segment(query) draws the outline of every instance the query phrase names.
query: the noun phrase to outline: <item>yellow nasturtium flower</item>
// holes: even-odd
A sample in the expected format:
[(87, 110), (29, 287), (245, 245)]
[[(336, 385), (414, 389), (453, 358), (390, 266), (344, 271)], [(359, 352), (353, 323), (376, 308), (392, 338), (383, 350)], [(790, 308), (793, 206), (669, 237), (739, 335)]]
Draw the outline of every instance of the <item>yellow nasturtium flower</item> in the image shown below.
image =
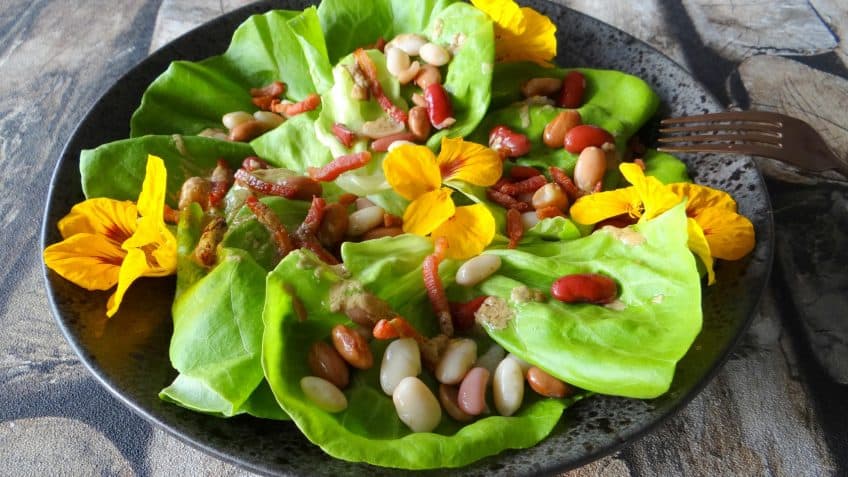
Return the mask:
[(405, 210), (403, 228), (404, 232), (433, 237), (445, 237), (448, 242), (447, 257), (458, 259), (468, 258), (480, 254), (493, 239), (496, 226), (491, 212), (482, 204), (457, 207), (451, 198), (452, 189), (443, 186), (444, 181), (457, 180), (481, 186), (490, 186), (498, 180), (502, 173), (502, 160), (496, 152), (481, 145), (458, 139), (443, 138), (438, 158), (428, 147), (415, 145), (403, 145), (392, 150), (384, 159), (383, 170), (388, 182), (397, 193), (411, 202)]
[(553, 66), (549, 61), (556, 56), (557, 44), (555, 35), (556, 27), (550, 19), (529, 7), (519, 7), (513, 0), (471, 0), (472, 4), (491, 18), (494, 24), (496, 55), (496, 62), (509, 62), (530, 61), (545, 67)]
[(61, 276), (77, 285), (90, 290), (106, 290), (118, 285), (116, 290), (107, 303), (107, 316), (111, 317), (116, 313), (126, 291), (136, 279), (143, 276), (152, 277), (166, 276), (175, 273), (177, 260), (176, 239), (164, 222), (164, 211), (166, 187), (166, 169), (161, 158), (149, 154), (146, 169), (146, 173), (137, 204), (106, 198), (92, 198), (75, 205), (69, 214), (58, 223), (59, 230), (64, 240), (46, 248), (43, 254), (45, 264)]
[(641, 221), (650, 220), (685, 200), (688, 220), (688, 246), (703, 262), (707, 270), (709, 284), (714, 283), (713, 258), (736, 260), (742, 258), (754, 248), (755, 236), (753, 226), (749, 220), (736, 212), (736, 203), (729, 194), (704, 186), (686, 183), (664, 185), (656, 179), (645, 175), (640, 166), (630, 163), (620, 164), (621, 173), (633, 186), (615, 190), (587, 195), (577, 200), (570, 211), (573, 220), (583, 224), (592, 224), (624, 214)]

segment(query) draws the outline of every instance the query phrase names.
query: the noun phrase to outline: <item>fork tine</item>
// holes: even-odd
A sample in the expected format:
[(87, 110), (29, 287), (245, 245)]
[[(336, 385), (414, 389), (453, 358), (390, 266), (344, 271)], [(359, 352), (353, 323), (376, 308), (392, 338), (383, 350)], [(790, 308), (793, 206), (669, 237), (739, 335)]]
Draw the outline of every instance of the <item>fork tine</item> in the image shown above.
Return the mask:
[(735, 144), (726, 143), (722, 144), (706, 144), (694, 145), (672, 146), (665, 146), (657, 147), (657, 151), (664, 152), (678, 153), (695, 152), (720, 153), (735, 153), (768, 157), (772, 157), (776, 151), (782, 150), (779, 147), (766, 145), (744, 144)]
[(669, 125), (683, 123), (700, 123), (718, 121), (734, 121), (755, 122), (772, 123), (777, 125), (781, 124), (781, 118), (773, 113), (754, 111), (746, 111), (742, 112), (728, 112), (716, 113), (665, 119), (661, 121), (661, 125)]
[(670, 127), (658, 129), (660, 133), (701, 132), (721, 131), (731, 129), (738, 131), (757, 131), (779, 135), (780, 127), (772, 124), (753, 123), (747, 124), (735, 124), (731, 125), (718, 123), (712, 123), (710, 124)]
[(760, 143), (775, 145), (782, 145), (782, 138), (778, 136), (754, 133), (744, 133), (742, 134), (712, 134), (698, 135), (680, 136), (662, 137), (657, 140), (661, 143), (676, 143), (691, 142), (695, 143), (714, 142)]

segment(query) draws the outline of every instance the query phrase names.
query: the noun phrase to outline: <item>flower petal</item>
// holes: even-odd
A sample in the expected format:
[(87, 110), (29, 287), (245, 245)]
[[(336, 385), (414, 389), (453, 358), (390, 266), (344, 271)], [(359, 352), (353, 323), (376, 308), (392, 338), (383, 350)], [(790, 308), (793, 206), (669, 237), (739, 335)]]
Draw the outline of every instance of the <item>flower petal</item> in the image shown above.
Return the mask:
[(746, 217), (731, 211), (714, 208), (707, 208), (693, 218), (703, 230), (713, 257), (728, 260), (737, 260), (743, 257), (753, 250), (755, 243), (755, 234), (753, 225)]
[(642, 168), (633, 163), (623, 163), (618, 167), (627, 181), (631, 183), (636, 190), (640, 198), (643, 205), (643, 212), (640, 220), (649, 220), (657, 216), (670, 209), (681, 202), (681, 199), (666, 186), (657, 179), (650, 176), (645, 176)]
[(715, 276), (713, 268), (714, 261), (710, 251), (710, 247), (699, 224), (693, 218), (687, 218), (687, 224), (688, 240), (687, 244), (690, 249), (702, 262), (707, 270), (708, 280), (708, 284), (711, 285), (715, 282)]
[(511, 0), (471, 0), (471, 3), (477, 8), (487, 14), (496, 25), (517, 35), (524, 33), (526, 29), (526, 23), (525, 16), (518, 4)]
[(48, 246), (43, 253), (43, 258), (46, 266), (73, 283), (88, 290), (108, 290), (117, 284), (120, 266), (126, 254), (116, 243), (103, 235), (84, 233), (77, 233), (61, 242)]
[(696, 215), (702, 210), (708, 208), (716, 208), (736, 212), (737, 208), (736, 202), (730, 195), (723, 191), (700, 185), (688, 183), (675, 183), (668, 186), (679, 198), (688, 198), (687, 207), (687, 215), (691, 217)]
[(498, 153), (489, 148), (473, 142), (467, 142), (460, 138), (451, 139), (443, 138), (441, 144), (441, 150), (437, 159), (442, 181), (459, 180), (479, 186), (490, 186), (497, 182), (503, 172), (503, 162)]
[(448, 242), (446, 257), (454, 259), (465, 259), (478, 255), (490, 244), (494, 237), (496, 228), (494, 217), (487, 207), (481, 203), (468, 206), (457, 207), (454, 215), (432, 232), (432, 238), (445, 237)]
[(128, 253), (121, 266), (118, 281), (118, 286), (116, 290), (109, 299), (107, 305), (107, 316), (111, 317), (117, 312), (125, 293), (131, 284), (137, 279), (144, 275), (150, 269), (145, 252), (140, 249), (132, 249)]
[(167, 171), (162, 159), (153, 155), (148, 155), (146, 169), (145, 178), (142, 185), (142, 189), (138, 199), (137, 206), (139, 213), (142, 217), (151, 217), (158, 218), (159, 221), (163, 221), (164, 208), (167, 183)]
[(450, 196), (452, 191), (448, 188), (442, 188), (436, 190), (424, 193), (410, 203), (405, 212), (403, 218), (403, 231), (409, 233), (425, 236), (429, 234), (447, 220), (455, 214), (455, 206)]
[(408, 200), (413, 200), (424, 193), (437, 190), (441, 184), (441, 178), (436, 158), (431, 150), (425, 146), (411, 145), (403, 145), (390, 151), (383, 161), (382, 167), (387, 181), (397, 193)]
[(581, 224), (592, 224), (623, 214), (628, 214), (636, 218), (641, 215), (639, 196), (634, 186), (610, 191), (594, 193), (579, 198), (570, 209), (571, 218)]
[(530, 61), (544, 67), (552, 67), (550, 61), (556, 54), (557, 48), (556, 35), (556, 27), (549, 18), (530, 8), (526, 7), (521, 9), (526, 22), (526, 30), (520, 34), (516, 34), (495, 24), (496, 55), (496, 62), (507, 62)]
[(59, 221), (58, 228), (63, 238), (67, 239), (73, 235), (81, 233), (102, 235), (109, 238), (119, 246), (125, 240), (135, 231), (138, 213), (135, 204), (129, 201), (119, 201), (108, 198), (92, 198), (75, 205), (67, 215)]

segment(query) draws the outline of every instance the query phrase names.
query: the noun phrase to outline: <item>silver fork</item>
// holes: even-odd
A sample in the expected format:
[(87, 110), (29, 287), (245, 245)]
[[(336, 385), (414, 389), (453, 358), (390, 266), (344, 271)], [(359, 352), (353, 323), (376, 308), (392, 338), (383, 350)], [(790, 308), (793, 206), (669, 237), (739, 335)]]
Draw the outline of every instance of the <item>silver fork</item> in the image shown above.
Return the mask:
[(667, 136), (657, 139), (661, 144), (658, 150), (666, 152), (702, 152), (733, 153), (769, 157), (808, 171), (836, 170), (848, 179), (848, 165), (837, 157), (829, 148), (818, 132), (804, 121), (778, 113), (755, 111), (740, 111), (707, 114), (662, 120), (659, 132)]

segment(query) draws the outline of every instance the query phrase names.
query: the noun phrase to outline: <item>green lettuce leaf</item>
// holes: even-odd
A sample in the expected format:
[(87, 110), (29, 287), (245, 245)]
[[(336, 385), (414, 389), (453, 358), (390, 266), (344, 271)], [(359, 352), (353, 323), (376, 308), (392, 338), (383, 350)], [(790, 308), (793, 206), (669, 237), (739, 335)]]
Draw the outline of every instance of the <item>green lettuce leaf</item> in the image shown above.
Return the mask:
[[(391, 398), (382, 392), (379, 382), (379, 363), (366, 372), (356, 371), (345, 393), (349, 404), (347, 409), (339, 413), (330, 414), (317, 408), (302, 392), (299, 383), (301, 378), (310, 374), (305, 358), (313, 342), (328, 339), (332, 326), (349, 322), (344, 315), (332, 312), (326, 307), (330, 286), (344, 279), (337, 272), (318, 261), (312, 254), (301, 250), (287, 256), (267, 278), (267, 294), (263, 316), (265, 323), (262, 360), (266, 377), (278, 401), (309, 440), (318, 445), (330, 455), (345, 460), (406, 469), (422, 469), (464, 466), (483, 457), (512, 448), (525, 448), (533, 445), (545, 437), (555, 425), (569, 400), (541, 399), (528, 392), (522, 409), (512, 417), (489, 416), (463, 427), (445, 415), (433, 433), (412, 433), (398, 418)], [(294, 310), (287, 289), (310, 311), (306, 320), (300, 320)], [(371, 344), (376, 363), (380, 362), (385, 343), (375, 340)], [(403, 241), (415, 250), (419, 250), (420, 244)], [(399, 264), (405, 269), (412, 268), (412, 264)], [(424, 377), (431, 387), (435, 384)]]
[(145, 175), (148, 153), (162, 158), (167, 170), (166, 204), (176, 209), (180, 188), (186, 179), (193, 176), (207, 176), (215, 167), (218, 159), (223, 159), (233, 168), (239, 167), (244, 158), (255, 153), (248, 144), (221, 141), (207, 138), (190, 136), (169, 135), (167, 136), (146, 136), (141, 138), (121, 140), (102, 145), (93, 150), (82, 150), (80, 158), (80, 169), (83, 192), (87, 198), (100, 197), (107, 197), (119, 200), (137, 201)]
[(196, 134), (207, 128), (222, 128), (221, 119), (224, 114), (235, 111), (256, 111), (248, 90), (279, 80), (287, 83), (286, 98), (295, 101), (303, 100), (310, 93), (324, 93), (331, 85), (330, 64), (316, 9), (312, 7), (299, 12), (277, 10), (251, 17), (236, 30), (229, 47), (223, 55), (212, 57), (199, 62), (176, 61), (148, 87), (131, 121), (131, 137), (153, 134)]
[(693, 255), (688, 249), (685, 208), (682, 204), (653, 220), (635, 225), (632, 229), (644, 237), (644, 244), (629, 245), (607, 231), (598, 231), (587, 237), (567, 242), (537, 242), (521, 246), (516, 250), (494, 250), (487, 252), (499, 255), (503, 263), (497, 274), (479, 286), (484, 294), (498, 296), (509, 301), (512, 288), (522, 285), (545, 290), (560, 276), (578, 273), (601, 273), (614, 279), (619, 285), (620, 295), (614, 307), (585, 304), (566, 304), (553, 299), (546, 302), (511, 303), (516, 316), (501, 330), (486, 326), (487, 333), (506, 349), (561, 379), (581, 388), (598, 393), (638, 398), (653, 398), (668, 391), (676, 363), (686, 352), (701, 329), (700, 280)]
[(671, 154), (657, 151), (654, 149), (648, 149), (642, 158), (646, 164), (645, 175), (654, 177), (664, 184), (684, 182), (693, 182), (688, 174), (686, 164)]

